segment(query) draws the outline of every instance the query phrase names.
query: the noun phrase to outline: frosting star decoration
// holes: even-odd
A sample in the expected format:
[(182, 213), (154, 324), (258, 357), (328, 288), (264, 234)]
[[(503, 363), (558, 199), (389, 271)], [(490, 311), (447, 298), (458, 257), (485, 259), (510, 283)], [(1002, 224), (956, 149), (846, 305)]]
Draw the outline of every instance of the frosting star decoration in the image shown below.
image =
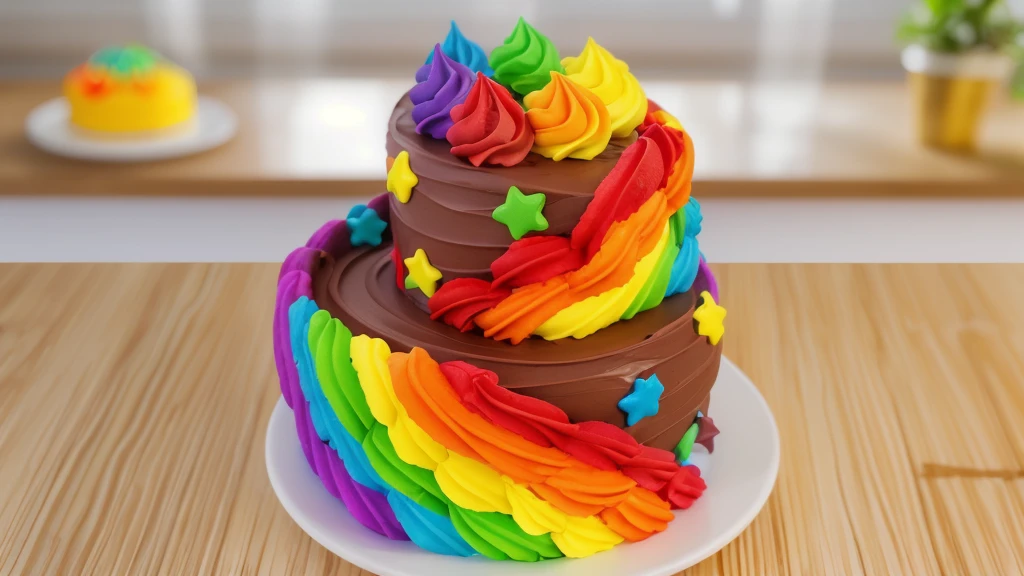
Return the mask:
[(707, 336), (711, 345), (717, 345), (721, 339), (725, 331), (723, 322), (727, 312), (725, 308), (717, 304), (711, 294), (707, 291), (702, 291), (701, 296), (703, 303), (694, 311), (693, 318), (698, 324), (697, 329), (698, 335)]
[(409, 161), (409, 156), (408, 152), (404, 150), (397, 155), (388, 172), (386, 184), (387, 191), (393, 193), (402, 204), (407, 203), (410, 199), (413, 187), (418, 184), (418, 178), (411, 169)]
[(435, 293), (436, 289), (437, 281), (441, 280), (442, 274), (438, 269), (431, 265), (424, 250), (421, 248), (416, 250), (412, 257), (403, 260), (409, 272), (409, 276), (418, 288), (429, 298)]
[(531, 231), (542, 231), (548, 229), (548, 223), (542, 212), (546, 199), (544, 193), (537, 193), (525, 196), (516, 186), (512, 186), (508, 191), (505, 202), (494, 210), (492, 214), (493, 219), (507, 226), (511, 235), (515, 240), (519, 240), (527, 233)]
[(383, 232), (388, 226), (378, 215), (376, 211), (362, 204), (353, 207), (345, 218), (350, 235), (350, 242), (352, 246), (379, 246), (383, 240)]
[(664, 392), (664, 387), (658, 378), (656, 374), (652, 374), (648, 379), (637, 378), (630, 393), (619, 401), (618, 408), (627, 414), (627, 426), (633, 426), (643, 418), (656, 415), (658, 413), (661, 394)]
[(674, 450), (676, 458), (680, 463), (687, 462), (692, 451), (699, 429), (698, 423), (694, 422), (689, 428), (677, 445)]

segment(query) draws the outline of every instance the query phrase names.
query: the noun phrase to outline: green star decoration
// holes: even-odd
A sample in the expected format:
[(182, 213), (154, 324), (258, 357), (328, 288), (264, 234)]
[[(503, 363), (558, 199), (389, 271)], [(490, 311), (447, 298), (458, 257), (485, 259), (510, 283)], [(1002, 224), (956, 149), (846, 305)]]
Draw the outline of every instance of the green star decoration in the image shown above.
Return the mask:
[(509, 190), (504, 203), (496, 208), (491, 215), (493, 219), (507, 226), (511, 235), (515, 240), (519, 240), (527, 233), (531, 231), (542, 231), (548, 229), (548, 223), (542, 213), (546, 200), (544, 193), (537, 193), (525, 196), (516, 186), (512, 186)]

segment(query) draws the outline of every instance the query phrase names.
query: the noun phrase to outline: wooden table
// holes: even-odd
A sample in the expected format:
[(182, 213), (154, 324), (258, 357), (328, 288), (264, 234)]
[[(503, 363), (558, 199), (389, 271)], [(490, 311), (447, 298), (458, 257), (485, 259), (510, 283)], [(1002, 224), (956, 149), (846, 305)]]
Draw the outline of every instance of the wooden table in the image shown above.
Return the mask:
[[(270, 336), (276, 265), (0, 265), (0, 573), (81, 574), (357, 574), (361, 571), (332, 556), (298, 529), (274, 498), (264, 467), (264, 439), (268, 418), (278, 396)], [(718, 267), (728, 317), (727, 353), (754, 380), (772, 407), (782, 434), (782, 463), (777, 485), (763, 512), (737, 540), (687, 574), (1014, 574), (1024, 572), (1024, 325), (1024, 266), (934, 265), (730, 265)]]
[[(909, 97), (902, 82), (825, 83), (692, 81), (675, 78), (642, 78), (648, 96), (679, 116), (691, 134), (697, 148), (695, 178), (702, 197), (1024, 196), (1024, 104), (1011, 104), (999, 91), (981, 136), (982, 148), (975, 157), (925, 150), (914, 141)], [(60, 94), (57, 81), (0, 81), (0, 194), (220, 196), (315, 196), (370, 195), (384, 191), (385, 130), (393, 105), (413, 81), (410, 75), (381, 77), (363, 76), (315, 80), (240, 80), (203, 83), (199, 91), (227, 102), (241, 119), (237, 138), (219, 149), (184, 159), (129, 165), (95, 164), (52, 157), (33, 148), (24, 137), (24, 118), (36, 105)]]

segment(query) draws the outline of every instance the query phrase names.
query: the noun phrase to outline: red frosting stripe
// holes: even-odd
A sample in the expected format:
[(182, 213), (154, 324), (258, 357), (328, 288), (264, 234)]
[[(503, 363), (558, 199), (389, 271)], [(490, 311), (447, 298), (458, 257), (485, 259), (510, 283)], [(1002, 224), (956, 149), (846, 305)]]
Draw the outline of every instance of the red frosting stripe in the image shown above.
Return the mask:
[[(492, 422), (470, 404), (465, 404), (460, 391), (470, 396), (481, 378), (489, 392), (500, 394), (495, 376), (459, 361), (438, 366), (423, 349), (415, 348), (409, 354), (393, 353), (388, 360), (394, 392), (410, 417), (432, 438), (454, 452), (481, 462), (521, 484), (528, 485), (533, 492), (557, 508), (571, 515), (582, 517), (607, 513), (613, 522), (631, 539), (639, 539), (663, 529), (670, 518), (669, 503), (643, 487), (615, 467), (603, 469), (591, 465), (541, 437), (551, 433), (568, 446), (586, 441), (556, 432), (552, 427), (533, 425), (534, 431), (510, 429)], [(555, 407), (534, 399), (522, 398), (511, 402), (568, 429), (576, 429), (562, 412)], [(623, 443), (622, 430), (613, 434)]]
[[(460, 361), (441, 363), (440, 369), (464, 406), (473, 413), (539, 446), (558, 448), (581, 462), (600, 470), (619, 470), (657, 497), (626, 504), (635, 507), (645, 503), (660, 507), (667, 501), (674, 508), (686, 508), (702, 493), (706, 486), (696, 466), (679, 466), (671, 452), (642, 445), (622, 429), (610, 424), (596, 421), (573, 424), (562, 410), (544, 401), (520, 395), (501, 386), (495, 373)], [(610, 525), (619, 517), (612, 513), (611, 519), (602, 517)], [(615, 531), (628, 538), (628, 534), (613, 527)], [(662, 515), (664, 523), (672, 518)]]
[(441, 319), (446, 323), (464, 332), (468, 331), (475, 326), (473, 321), (476, 316), (484, 311), (492, 308), (511, 294), (511, 290), (500, 288), (492, 288), (492, 284), (484, 280), (473, 278), (457, 278), (444, 284), (428, 301), (428, 306), (433, 320)]
[(657, 142), (644, 135), (626, 149), (619, 160), (595, 191), (594, 196), (571, 235), (571, 247), (585, 251), (587, 262), (596, 253), (612, 223), (624, 220), (637, 211), (661, 185), (664, 175), (663, 156)]
[(463, 103), (455, 106), (451, 111), (451, 117), (454, 123), (447, 132), (446, 138), (452, 145), (451, 154), (467, 158), (473, 165), (478, 167), (482, 164), (512, 166), (522, 161), (530, 151), (534, 142), (534, 130), (527, 121), (523, 110), (506, 88), (478, 72), (476, 81)]
[(494, 287), (505, 286), (516, 288), (544, 281), (560, 274), (580, 268), (583, 264), (583, 252), (572, 249), (569, 239), (561, 236), (534, 236), (524, 238), (512, 243), (506, 253), (492, 263), (491, 270), (494, 279), (493, 283)]

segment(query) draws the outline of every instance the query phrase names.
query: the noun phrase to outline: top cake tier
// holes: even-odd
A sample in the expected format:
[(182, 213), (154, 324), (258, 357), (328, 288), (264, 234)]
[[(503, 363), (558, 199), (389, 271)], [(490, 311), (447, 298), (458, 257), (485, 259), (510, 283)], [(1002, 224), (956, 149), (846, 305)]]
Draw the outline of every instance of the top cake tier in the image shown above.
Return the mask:
[(388, 184), (397, 286), (435, 320), (514, 344), (532, 336), (548, 339), (580, 338), (659, 305), (663, 299), (690, 289), (701, 259), (695, 242), (685, 242), (699, 231), (699, 207), (689, 200), (694, 155), (692, 144), (679, 122), (648, 99), (627, 66), (590, 38), (579, 56), (560, 59), (552, 43), (521, 19), (510, 36), (487, 57), (479, 46), (466, 39), (454, 24), (444, 44), (437, 44), (415, 76), (417, 83), (397, 105), (388, 126)]

